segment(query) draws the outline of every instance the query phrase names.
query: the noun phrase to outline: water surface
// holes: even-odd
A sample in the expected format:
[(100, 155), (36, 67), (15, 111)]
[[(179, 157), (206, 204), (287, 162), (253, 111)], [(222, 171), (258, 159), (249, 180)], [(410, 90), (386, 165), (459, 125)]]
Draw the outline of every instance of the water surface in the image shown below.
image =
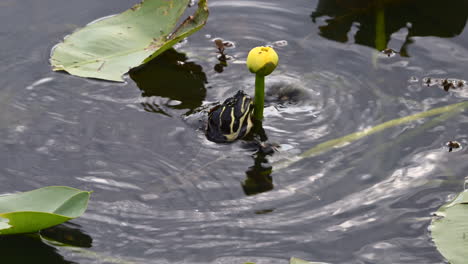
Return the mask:
[[(66, 2), (54, 0), (32, 1), (1, 0), (0, 5), (2, 56), (0, 87), (0, 193), (28, 190), (48, 185), (66, 185), (94, 191), (88, 210), (82, 217), (42, 235), (53, 240), (38, 240), (30, 237), (0, 238), (1, 251), (9, 263), (25, 263), (25, 247), (31, 259), (47, 259), (49, 263), (241, 263), (246, 262), (286, 264), (290, 256), (331, 263), (444, 263), (432, 242), (428, 230), (431, 214), (453, 194), (462, 190), (466, 168), (466, 149), (449, 153), (443, 144), (455, 139), (465, 147), (468, 142), (468, 118), (464, 112), (438, 118), (432, 117), (401, 125), (299, 161), (284, 169), (275, 169), (278, 162), (295, 156), (321, 143), (378, 125), (389, 120), (464, 101), (467, 96), (463, 89), (446, 91), (436, 85), (427, 87), (422, 80), (426, 77), (467, 79), (468, 41), (466, 4), (457, 0), (443, 12), (451, 14), (440, 20), (437, 1), (429, 1), (422, 7), (414, 0), (410, 6), (386, 6), (385, 45), (398, 52), (393, 58), (380, 53), (373, 46), (376, 34), (374, 9), (349, 7), (323, 0), (257, 1), (238, 0), (232, 1), (210, 0), (210, 19), (204, 28), (146, 67), (133, 71), (124, 84), (84, 79), (51, 71), (48, 61), (50, 49), (67, 34), (95, 19), (122, 11), (135, 3), (121, 0)], [(190, 115), (204, 105), (223, 100), (241, 88), (252, 95), (254, 76), (247, 71), (244, 62), (249, 49), (259, 45), (273, 45), (280, 56), (279, 68), (266, 80), (271, 97), (265, 112), (264, 129), (269, 141), (280, 145), (279, 152), (267, 157), (258, 154), (244, 142), (216, 144), (206, 140), (197, 118)], [(214, 42), (215, 37), (235, 43), (225, 51), (231, 58), (221, 72)], [(278, 94), (289, 89), (299, 92), (295, 100), (278, 103)], [(415, 9), (427, 11), (413, 15), (397, 16), (398, 11)], [(271, 177), (255, 177), (255, 173), (272, 167)], [(66, 247), (54, 240), (77, 247)]]

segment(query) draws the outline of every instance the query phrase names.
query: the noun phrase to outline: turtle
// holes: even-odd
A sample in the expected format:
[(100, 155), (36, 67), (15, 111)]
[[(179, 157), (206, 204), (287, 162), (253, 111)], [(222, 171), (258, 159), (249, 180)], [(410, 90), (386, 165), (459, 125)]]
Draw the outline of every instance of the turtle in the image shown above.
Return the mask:
[(253, 119), (252, 115), (254, 110), (252, 98), (240, 89), (235, 95), (226, 99), (223, 103), (211, 108), (208, 114), (208, 118), (206, 125), (205, 134), (208, 140), (218, 143), (228, 143), (244, 137), (249, 134), (250, 131), (253, 126)]

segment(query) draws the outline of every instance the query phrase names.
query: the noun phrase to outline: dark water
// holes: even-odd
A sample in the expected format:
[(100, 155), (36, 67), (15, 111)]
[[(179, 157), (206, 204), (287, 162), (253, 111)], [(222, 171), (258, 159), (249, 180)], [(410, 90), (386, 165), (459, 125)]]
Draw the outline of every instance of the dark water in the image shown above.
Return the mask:
[[(468, 80), (468, 32), (465, 28), (468, 9), (466, 1), (409, 1), (405, 4), (386, 6), (384, 43), (399, 53), (391, 58), (375, 50), (375, 10), (367, 7), (367, 1), (354, 1), (353, 6), (329, 0), (251, 1), (210, 0), (210, 19), (203, 29), (147, 67), (134, 71), (125, 84), (87, 80), (51, 71), (48, 61), (50, 49), (66, 35), (94, 19), (119, 12), (133, 5), (135, 1), (113, 0), (90, 1), (26, 0), (0, 0), (1, 77), (0, 85), (0, 193), (23, 191), (49, 185), (66, 185), (94, 191), (87, 213), (70, 223), (42, 233), (43, 239), (27, 236), (0, 238), (1, 259), (9, 263), (133, 263), (287, 263), (290, 256), (331, 263), (444, 263), (431, 241), (429, 230), (430, 215), (454, 193), (462, 190), (468, 162), (466, 148), (450, 153), (443, 146), (448, 140), (456, 140), (464, 146), (468, 144), (468, 117), (464, 112), (423, 119), (397, 126), (284, 167), (277, 165), (321, 143), (372, 127), (387, 121), (466, 100), (468, 87), (446, 91), (440, 87), (423, 85), (424, 77)], [(266, 81), (274, 102), (290, 89), (296, 92), (289, 103), (272, 103), (266, 108), (264, 128), (270, 142), (278, 143), (281, 149), (272, 156), (254, 155), (254, 151), (241, 142), (225, 145), (208, 142), (198, 128), (198, 118), (188, 117), (197, 107), (226, 98), (241, 88), (253, 95), (253, 76), (247, 71), (244, 62), (250, 47), (273, 44), (281, 58), (279, 67)], [(222, 38), (235, 44), (225, 52), (234, 58), (227, 67), (219, 66), (213, 38)], [(268, 171), (273, 166), (271, 176), (260, 177), (258, 171)]]

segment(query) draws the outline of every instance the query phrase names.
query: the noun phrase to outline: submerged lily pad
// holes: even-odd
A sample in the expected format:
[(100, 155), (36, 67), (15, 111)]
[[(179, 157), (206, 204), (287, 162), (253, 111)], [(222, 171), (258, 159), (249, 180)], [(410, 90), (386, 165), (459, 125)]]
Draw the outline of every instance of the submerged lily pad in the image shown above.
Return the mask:
[[(290, 260), (290, 264), (326, 264), (328, 263), (318, 262), (311, 262), (307, 261), (297, 258), (292, 257)], [(256, 264), (252, 262), (245, 262), (247, 263), (243, 263), (246, 264)]]
[(326, 264), (328, 263), (318, 262), (311, 262), (307, 261), (297, 258), (292, 257), (290, 260), (290, 264)]
[(90, 192), (80, 190), (68, 187), (58, 186), (52, 186), (34, 190), (28, 192), (16, 193), (9, 195), (0, 196), (0, 235), (37, 232), (39, 230), (54, 226), (82, 215), (86, 209), (90, 195)]
[(454, 200), (442, 206), (436, 213), (437, 217), (432, 221), (431, 228), (432, 236), (437, 248), (446, 259), (453, 264), (462, 264), (467, 263), (468, 257), (468, 197), (468, 191), (466, 190), (458, 195)]
[(146, 0), (120, 14), (94, 22), (70, 35), (54, 48), (50, 60), (54, 71), (66, 71), (73, 75), (115, 81), (123, 81), (122, 76), (130, 69), (145, 63), (171, 47), (184, 38), (195, 32), (203, 27), (208, 17), (207, 0), (200, 0), (197, 11), (176, 27), (177, 23), (191, 0), (170, 1), (166, 0)]

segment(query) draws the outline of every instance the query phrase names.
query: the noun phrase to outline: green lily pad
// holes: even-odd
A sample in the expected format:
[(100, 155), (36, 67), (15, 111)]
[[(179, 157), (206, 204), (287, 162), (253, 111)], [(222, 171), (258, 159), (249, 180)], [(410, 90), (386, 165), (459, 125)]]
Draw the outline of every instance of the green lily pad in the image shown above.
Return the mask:
[(325, 264), (327, 263), (319, 262), (311, 262), (307, 261), (297, 258), (292, 257), (290, 260), (290, 264)]
[(122, 13), (90, 24), (67, 37), (54, 48), (50, 60), (54, 71), (66, 71), (72, 75), (115, 81), (123, 81), (122, 76), (131, 69), (149, 61), (204, 26), (208, 17), (207, 0), (200, 0), (197, 11), (176, 27), (177, 23), (191, 0), (146, 0)]
[[(318, 262), (311, 262), (307, 261), (297, 258), (292, 257), (290, 260), (290, 264), (326, 264), (328, 263)], [(256, 264), (252, 262), (245, 262), (247, 263), (243, 263), (246, 264)]]
[(431, 227), (432, 237), (440, 253), (452, 264), (463, 264), (467, 263), (468, 257), (468, 191), (466, 190), (458, 195), (454, 200), (444, 205), (436, 212), (436, 216), (431, 223)]
[(90, 195), (90, 192), (62, 186), (52, 186), (38, 189), (32, 191), (0, 196), (0, 235), (26, 233), (36, 232), (43, 229), (57, 225), (82, 215), (86, 209)]

